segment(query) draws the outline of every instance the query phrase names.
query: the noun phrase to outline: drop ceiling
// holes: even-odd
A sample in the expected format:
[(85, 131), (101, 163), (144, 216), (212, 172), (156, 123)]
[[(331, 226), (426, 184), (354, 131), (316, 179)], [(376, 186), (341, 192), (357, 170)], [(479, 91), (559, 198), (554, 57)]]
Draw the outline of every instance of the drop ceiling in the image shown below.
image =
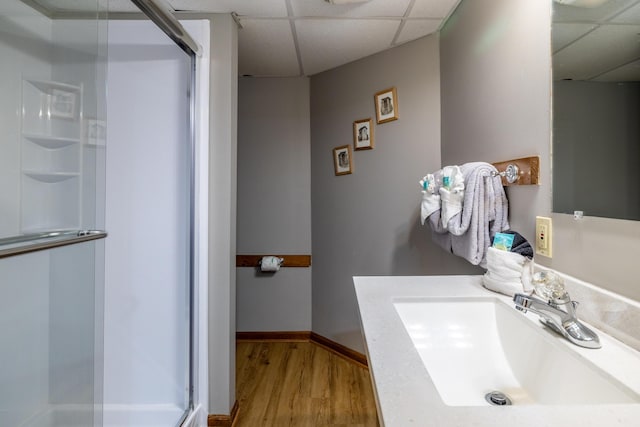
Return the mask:
[(554, 4), (552, 40), (554, 79), (588, 80), (605, 82), (640, 81), (640, 0), (609, 0), (600, 6), (592, 8), (583, 8)]
[[(239, 75), (274, 77), (312, 75), (362, 58), (438, 31), (461, 0), (371, 0), (366, 2), (340, 5), (332, 5), (323, 0), (167, 0), (174, 10), (179, 12), (236, 13), (241, 27), (238, 32), (239, 58)], [(53, 12), (64, 13), (82, 10), (93, 3), (85, 0), (29, 0), (39, 2)], [(138, 10), (127, 0), (109, 0), (110, 13), (131, 12)]]

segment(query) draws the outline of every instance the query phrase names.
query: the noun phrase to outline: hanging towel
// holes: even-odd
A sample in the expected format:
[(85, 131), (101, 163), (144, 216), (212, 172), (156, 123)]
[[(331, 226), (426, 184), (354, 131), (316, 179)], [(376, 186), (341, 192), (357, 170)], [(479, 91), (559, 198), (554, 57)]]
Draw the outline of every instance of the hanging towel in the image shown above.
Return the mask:
[(456, 215), (461, 211), (464, 197), (464, 178), (459, 166), (448, 166), (437, 171), (432, 174), (428, 174), (419, 181), (420, 186), (423, 188), (422, 192), (423, 196), (421, 206), (421, 221), (423, 226), (428, 217), (434, 213), (439, 212), (438, 217), (443, 230), (447, 228), (448, 219)]
[(458, 166), (448, 166), (442, 169), (442, 185), (439, 190), (441, 201), (441, 224), (444, 229), (448, 229), (448, 223), (450, 219), (460, 213), (462, 209), (464, 198), (464, 191), (465, 187), (463, 174)]
[(421, 222), (423, 226), (426, 219), (435, 212), (440, 210), (441, 206), (440, 199), (436, 184), (436, 179), (433, 174), (428, 174), (419, 181), (420, 186), (424, 189), (422, 190), (421, 215)]
[[(434, 240), (444, 249), (464, 258), (474, 265), (486, 266), (486, 252), (491, 243), (491, 238), (496, 233), (509, 229), (508, 216), (508, 202), (499, 176), (492, 176), (492, 172), (498, 172), (493, 165), (483, 162), (475, 162), (462, 165), (460, 170), (464, 178), (464, 194), (461, 211), (447, 220), (446, 228), (441, 222), (441, 211), (434, 211), (428, 218)], [(433, 174), (436, 178), (443, 171), (439, 171)]]

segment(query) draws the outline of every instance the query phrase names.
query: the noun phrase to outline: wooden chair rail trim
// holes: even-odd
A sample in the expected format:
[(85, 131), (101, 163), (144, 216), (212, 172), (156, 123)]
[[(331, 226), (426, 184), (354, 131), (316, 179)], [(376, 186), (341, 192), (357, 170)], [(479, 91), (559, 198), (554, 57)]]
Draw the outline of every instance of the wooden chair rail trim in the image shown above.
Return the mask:
[(236, 339), (240, 341), (278, 341), (301, 342), (310, 342), (320, 346), (335, 354), (340, 356), (351, 362), (368, 369), (368, 363), (365, 355), (340, 344), (312, 331), (276, 331), (272, 332), (236, 332)]
[(239, 409), (238, 401), (235, 401), (231, 411), (230, 415), (226, 415), (212, 414), (208, 415), (207, 420), (207, 427), (233, 427), (238, 415)]
[(309, 267), (311, 264), (311, 255), (288, 255), (266, 254), (264, 255), (236, 255), (236, 267), (259, 267), (259, 262), (263, 256), (275, 256), (285, 259), (280, 267)]

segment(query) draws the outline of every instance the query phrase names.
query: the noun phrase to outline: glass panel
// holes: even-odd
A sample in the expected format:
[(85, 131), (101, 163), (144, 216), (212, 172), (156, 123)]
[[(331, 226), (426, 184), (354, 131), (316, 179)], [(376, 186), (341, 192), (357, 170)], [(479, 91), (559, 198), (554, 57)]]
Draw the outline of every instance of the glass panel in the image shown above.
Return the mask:
[(174, 427), (189, 408), (189, 281), (190, 169), (189, 118), (190, 58), (150, 21), (132, 21), (114, 20), (109, 23), (107, 196), (106, 227), (110, 235), (106, 242), (105, 351), (105, 425), (130, 426), (149, 425)]
[(0, 260), (0, 358), (2, 365), (0, 372), (0, 426), (47, 427), (102, 426), (99, 402), (102, 386), (101, 357), (102, 323), (95, 315), (101, 313), (101, 296), (94, 285), (96, 266), (96, 252), (101, 251), (102, 241), (93, 241)]
[(31, 2), (2, 1), (0, 8), (1, 29), (0, 38), (0, 56), (2, 60), (0, 71), (0, 127), (3, 131), (0, 137), (0, 205), (0, 238), (41, 231), (64, 229), (98, 228), (102, 220), (104, 179), (104, 139), (105, 85), (106, 21), (98, 19), (99, 1), (87, 1), (84, 5), (92, 5), (94, 13), (87, 19), (55, 19), (55, 2), (49, 2), (50, 10)]
[(572, 214), (579, 210), (586, 216), (640, 221), (640, 168), (636, 167), (640, 159), (640, 64), (638, 52), (638, 35), (640, 31), (640, 8), (636, 0), (594, 1), (591, 7), (577, 7), (557, 1), (553, 3), (552, 39), (553, 91), (553, 166), (553, 212)]
[[(45, 4), (35, 0), (3, 0), (0, 4), (0, 141), (0, 238), (57, 230), (100, 229), (104, 222), (104, 144), (89, 129), (105, 127), (106, 20), (102, 19), (105, 0), (85, 0), (85, 14), (79, 19), (59, 19), (58, 1), (52, 0)], [(0, 426), (101, 426), (102, 372), (103, 241), (93, 241), (0, 259)]]

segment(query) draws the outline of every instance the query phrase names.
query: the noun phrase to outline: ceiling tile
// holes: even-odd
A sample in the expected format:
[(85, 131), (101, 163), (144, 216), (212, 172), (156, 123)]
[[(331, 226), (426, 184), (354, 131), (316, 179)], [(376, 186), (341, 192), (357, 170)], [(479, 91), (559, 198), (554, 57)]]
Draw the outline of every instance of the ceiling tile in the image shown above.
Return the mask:
[(442, 21), (439, 19), (417, 19), (415, 20), (407, 20), (396, 42), (396, 44), (404, 43), (427, 35), (437, 31)]
[(587, 80), (632, 61), (638, 58), (640, 26), (622, 25), (604, 25), (554, 55), (554, 80), (562, 79)]
[(238, 31), (238, 38), (239, 60), (238, 69), (240, 75), (271, 76), (300, 76), (300, 71), (289, 20), (267, 19), (242, 19), (243, 28)]
[(140, 12), (140, 9), (136, 6), (129, 0), (109, 0), (107, 3), (109, 12)]
[(554, 1), (553, 4), (553, 22), (581, 22), (602, 21), (614, 16), (639, 0), (616, 0), (614, 1), (609, 1), (598, 7), (591, 8), (562, 5)]
[(632, 24), (636, 24), (640, 23), (640, 3), (639, 3), (612, 19), (611, 22), (618, 23)]
[[(97, 0), (35, 0), (35, 2), (41, 5), (50, 12), (94, 12), (98, 9), (98, 4)], [(109, 11), (126, 12), (139, 12), (139, 9), (129, 0), (109, 0), (108, 5)]]
[(596, 24), (580, 23), (555, 23), (552, 28), (552, 52), (556, 52), (590, 31), (598, 26)]
[(338, 5), (332, 5), (323, 0), (291, 0), (292, 8), (295, 16), (310, 17), (403, 17), (411, 0), (372, 0), (366, 3)]
[(226, 13), (235, 12), (240, 15), (267, 17), (287, 17), (286, 0), (169, 0), (169, 2), (176, 10), (195, 11), (215, 13)]
[(461, 0), (416, 0), (409, 16), (413, 18), (446, 18), (450, 13), (458, 4)]
[(312, 75), (376, 53), (389, 48), (399, 25), (400, 20), (343, 20), (321, 19), (303, 19), (295, 21), (305, 75)]
[(640, 81), (640, 60), (628, 64), (606, 73), (593, 80), (595, 81), (606, 82), (636, 82)]

